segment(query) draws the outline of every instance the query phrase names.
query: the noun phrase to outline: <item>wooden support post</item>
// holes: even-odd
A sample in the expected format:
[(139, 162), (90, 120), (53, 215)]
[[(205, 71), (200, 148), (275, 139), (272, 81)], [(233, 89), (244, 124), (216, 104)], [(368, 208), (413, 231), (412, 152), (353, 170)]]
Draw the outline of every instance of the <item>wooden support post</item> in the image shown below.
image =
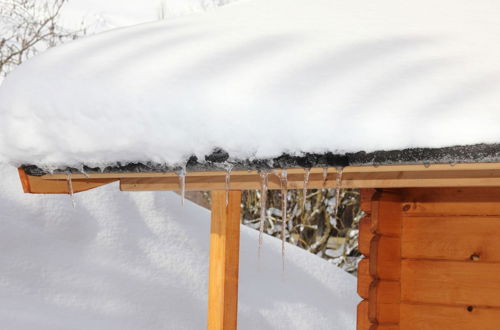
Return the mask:
[(238, 279), (239, 257), (240, 221), (241, 191), (230, 191), (228, 197), (228, 204), (226, 205), (226, 191), (212, 191), (211, 196), (212, 208), (211, 222), (210, 245), (209, 285), (208, 304), (208, 330), (235, 330), (237, 326)]

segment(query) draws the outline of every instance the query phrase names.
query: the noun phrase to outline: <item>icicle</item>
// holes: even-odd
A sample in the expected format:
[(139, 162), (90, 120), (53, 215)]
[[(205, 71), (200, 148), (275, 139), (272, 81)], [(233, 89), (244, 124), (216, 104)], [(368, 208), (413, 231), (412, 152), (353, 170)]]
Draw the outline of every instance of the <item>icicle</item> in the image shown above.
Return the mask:
[(266, 210), (267, 212), (266, 206), (267, 202), (268, 184), (268, 173), (266, 172), (260, 172), (261, 182), (261, 189), (260, 204), (261, 210), (260, 217), (259, 240), (258, 254), (259, 258), (260, 258), (263, 241), (263, 234), (266, 218)]
[(186, 170), (186, 166), (183, 166), (179, 172), (178, 171), (180, 189), (181, 197), (181, 205), (184, 205), (185, 195), (185, 184)]
[(328, 167), (324, 167), (323, 170), (323, 186), (325, 186), (328, 178)]
[(282, 234), (282, 261), (283, 265), (282, 266), (284, 272), (285, 266), (285, 247), (286, 233), (287, 210), (287, 173), (286, 169), (281, 171), (280, 182), (282, 197)]
[(342, 183), (343, 167), (337, 167), (336, 187), (335, 188), (336, 197), (335, 202), (335, 206), (334, 213), (336, 217), (340, 203), (340, 195)]
[(226, 200), (226, 207), (228, 206), (229, 200), (230, 182), (230, 178), (232, 169), (232, 165), (228, 165), (226, 168), (225, 179)]
[(303, 207), (305, 208), (306, 203), (307, 191), (309, 180), (310, 173), (310, 169), (308, 168), (306, 169), (305, 169), (303, 187)]
[(67, 175), (67, 179), (68, 189), (70, 196), (73, 208), (76, 208), (76, 200), (75, 200), (73, 187), (71, 173), (68, 173)]

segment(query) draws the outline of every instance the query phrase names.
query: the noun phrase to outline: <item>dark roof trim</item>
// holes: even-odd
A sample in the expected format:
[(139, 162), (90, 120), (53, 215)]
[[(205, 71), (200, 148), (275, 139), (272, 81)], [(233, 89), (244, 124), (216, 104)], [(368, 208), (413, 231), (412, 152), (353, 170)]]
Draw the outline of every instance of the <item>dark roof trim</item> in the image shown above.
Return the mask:
[[(228, 153), (221, 149), (215, 149), (211, 154), (206, 156), (204, 160), (200, 160), (193, 155), (186, 164), (187, 171), (205, 171), (226, 169), (230, 168), (241, 170), (264, 170), (286, 168), (337, 167), (343, 167), (351, 165), (372, 165), (370, 166), (405, 164), (430, 164), (445, 163), (450, 164), (463, 163), (500, 162), (500, 144), (475, 144), (477, 145), (458, 146), (439, 148), (412, 148), (400, 150), (382, 151), (367, 153), (362, 151), (357, 153), (335, 154), (330, 152), (322, 154), (304, 153), (300, 156), (285, 154), (272, 159), (250, 159), (244, 160), (232, 159)], [(103, 169), (85, 166), (81, 169), (67, 168), (57, 170), (52, 173), (78, 173), (127, 172), (164, 172), (179, 171), (180, 167), (174, 167), (163, 164), (155, 164), (151, 162), (122, 164), (118, 162), (115, 166), (109, 166)], [(36, 165), (24, 165), (22, 167), (28, 175), (40, 176), (49, 173)]]

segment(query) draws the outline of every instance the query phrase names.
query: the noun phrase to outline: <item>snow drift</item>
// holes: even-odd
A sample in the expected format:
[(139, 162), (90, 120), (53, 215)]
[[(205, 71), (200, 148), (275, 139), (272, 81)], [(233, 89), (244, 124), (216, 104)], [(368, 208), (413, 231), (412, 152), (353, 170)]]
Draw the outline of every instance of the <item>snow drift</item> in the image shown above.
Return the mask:
[(368, 2), (335, 0), (249, 0), (229, 4), (209, 12), (104, 33), (55, 48), (31, 60), (10, 75), (0, 89), (0, 157), (13, 164), (29, 163), (44, 165), (100, 165), (126, 161), (182, 162), (190, 155), (205, 156), (215, 147), (223, 148), (236, 158), (273, 157), (283, 153), (396, 149), (411, 147), (435, 147), (500, 142), (500, 73), (498, 62), (500, 55), (500, 4), (496, 1), (444, 0), (405, 1), (391, 0)]
[[(119, 193), (114, 185), (76, 195), (77, 208), (73, 209), (69, 196), (23, 195), (14, 167), (0, 164), (0, 173), (4, 179), (0, 193), (0, 269), (0, 323), (3, 330), (112, 329), (128, 330), (147, 329), (205, 329), (206, 323), (209, 234), (209, 212), (187, 201), (184, 207), (180, 207), (180, 197), (171, 192), (157, 193)], [(241, 226), (239, 329), (285, 329), (289, 330), (354, 329), (356, 305), (359, 299), (356, 294), (355, 278), (322, 259), (291, 245), (287, 245), (287, 265), (284, 275), (281, 269), (280, 241), (265, 235), (261, 261), (257, 259), (258, 231)]]

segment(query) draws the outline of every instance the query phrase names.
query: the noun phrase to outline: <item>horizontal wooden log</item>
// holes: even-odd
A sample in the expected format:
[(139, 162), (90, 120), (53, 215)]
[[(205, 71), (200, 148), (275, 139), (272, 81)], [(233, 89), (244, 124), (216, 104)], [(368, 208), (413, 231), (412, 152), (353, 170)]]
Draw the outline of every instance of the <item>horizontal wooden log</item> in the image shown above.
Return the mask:
[(458, 188), (422, 189), (403, 189), (403, 205), (402, 207), (404, 216), (500, 216), (500, 188), (494, 187), (489, 187), (477, 188), (466, 188), (468, 189)]
[(446, 261), (412, 260), (403, 260), (401, 264), (401, 300), (405, 302), (420, 303), (454, 305), (467, 305), (500, 307), (500, 263), (489, 263)]
[(363, 300), (358, 304), (357, 309), (357, 324), (356, 329), (359, 330), (372, 330), (373, 323), (371, 323), (368, 317), (368, 306), (369, 302), (367, 300)]
[(374, 235), (371, 231), (371, 220), (370, 216), (366, 216), (360, 221), (359, 225), (359, 229), (358, 248), (359, 252), (365, 256), (369, 256), (370, 247), (371, 241), (374, 236)]
[(363, 212), (365, 212), (365, 214), (369, 215), (371, 214), (372, 200), (374, 193), (375, 195), (376, 190), (372, 188), (369, 188), (365, 189), (361, 189), (360, 192), (360, 207)]
[[(437, 259), (471, 261), (482, 262), (500, 262), (500, 217), (462, 217), (453, 216), (449, 217), (403, 217), (402, 258), (428, 259)], [(361, 230), (360, 232), (360, 243), (361, 241)]]
[(400, 306), (401, 306), (399, 302), (395, 303), (382, 303), (378, 304), (376, 317), (377, 319), (377, 324), (380, 326), (384, 326), (389, 327), (398, 325), (400, 321)]
[(363, 259), (359, 262), (358, 266), (357, 275), (357, 290), (358, 294), (361, 298), (368, 299), (369, 295), (370, 284), (372, 283), (373, 279), (370, 275), (369, 268), (369, 260), (367, 259)]
[(492, 308), (487, 308), (467, 306), (468, 307), (431, 305), (419, 304), (402, 304), (400, 310), (400, 325), (401, 329), (410, 330), (444, 330), (448, 329), (459, 330), (498, 330), (500, 327), (500, 309)]
[(399, 325), (389, 325), (379, 324), (374, 327), (373, 330), (400, 330), (400, 329)]
[(401, 196), (399, 190), (395, 190), (393, 191), (384, 191), (375, 193), (372, 202), (371, 227), (371, 231), (376, 234), (391, 236), (400, 236), (401, 232), (401, 220), (402, 216), (401, 203)]
[[(434, 178), (419, 178), (416, 174), (414, 179), (405, 179), (404, 175), (391, 172), (387, 173), (344, 173), (341, 188), (387, 188), (410, 187), (442, 187), (459, 186), (463, 187), (476, 186), (500, 186), (500, 169), (495, 178), (471, 178), (467, 176), (471, 173), (463, 173), (455, 178), (442, 178), (441, 174), (437, 172), (433, 172)], [(121, 179), (121, 189), (125, 191), (144, 191), (167, 190), (179, 190), (178, 178), (172, 177), (169, 178), (125, 178)], [(186, 190), (191, 191), (224, 189), (225, 184), (222, 176), (218, 175), (211, 176), (213, 177), (188, 176), (186, 182)], [(254, 176), (248, 175), (232, 175), (231, 182), (232, 189), (239, 190), (250, 190), (259, 189), (260, 185), (260, 176), (256, 173)], [(312, 173), (308, 183), (308, 189), (336, 188), (336, 181), (334, 176), (330, 175), (329, 179), (324, 181), (321, 175)], [(302, 189), (304, 180), (302, 174), (297, 175), (289, 174), (289, 189)], [(279, 178), (269, 180), (269, 189), (280, 189)]]
[(377, 304), (396, 304), (400, 302), (400, 288), (401, 286), (399, 281), (390, 281), (378, 280), (373, 282), (370, 288), (369, 297), (369, 301), (376, 300)]
[(400, 290), (400, 283), (395, 281), (384, 281), (378, 280), (373, 282), (370, 286), (369, 299), (369, 318), (371, 322), (378, 324), (398, 324), (399, 320)]
[(401, 248), (401, 240), (396, 237), (389, 237), (379, 236), (372, 239), (371, 244), (369, 260), (370, 260), (370, 275), (375, 278), (386, 280), (400, 280)]

